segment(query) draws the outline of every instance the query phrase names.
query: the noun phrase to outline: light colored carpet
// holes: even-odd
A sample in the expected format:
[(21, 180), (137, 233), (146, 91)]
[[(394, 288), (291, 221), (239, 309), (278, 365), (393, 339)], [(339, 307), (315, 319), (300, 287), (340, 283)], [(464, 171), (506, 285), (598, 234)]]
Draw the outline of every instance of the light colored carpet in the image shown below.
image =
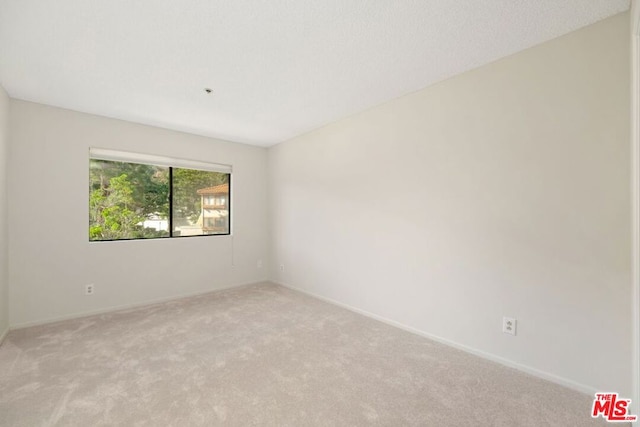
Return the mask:
[(372, 425), (397, 426), (583, 426), (604, 424), (590, 418), (591, 397), (532, 377), (273, 284), (260, 284), (142, 308), (10, 332), (0, 351), (0, 426), (138, 426), (188, 426), (211, 425), (248, 426), (349, 426)]

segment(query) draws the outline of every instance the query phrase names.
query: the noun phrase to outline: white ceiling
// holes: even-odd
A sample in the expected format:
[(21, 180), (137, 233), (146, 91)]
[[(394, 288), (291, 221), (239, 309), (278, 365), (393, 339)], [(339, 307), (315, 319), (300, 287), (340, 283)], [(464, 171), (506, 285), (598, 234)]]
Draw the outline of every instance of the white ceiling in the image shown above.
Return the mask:
[[(579, 28), (628, 9), (631, 1), (627, 0), (221, 0), (0, 0), (0, 82), (12, 97), (110, 117), (267, 147), (341, 118)], [(211, 96), (204, 92), (205, 86), (214, 89)]]

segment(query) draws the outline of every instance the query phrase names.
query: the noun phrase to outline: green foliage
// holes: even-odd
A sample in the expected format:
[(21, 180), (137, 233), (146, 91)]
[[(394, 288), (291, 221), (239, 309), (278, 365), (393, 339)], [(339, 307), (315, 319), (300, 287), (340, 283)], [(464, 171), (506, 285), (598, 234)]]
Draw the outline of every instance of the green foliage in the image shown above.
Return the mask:
[(138, 210), (151, 213), (158, 213), (167, 217), (169, 212), (169, 168), (156, 166), (132, 163), (95, 160), (90, 160), (91, 189), (107, 188), (111, 178), (126, 174), (131, 185), (131, 192), (133, 206)]
[(146, 165), (128, 163), (91, 160), (90, 167), (90, 219), (89, 234), (91, 240), (105, 240), (142, 238), (166, 236), (169, 232), (163, 231), (158, 232), (154, 229), (144, 228), (140, 224), (151, 215), (156, 215), (167, 218), (169, 209), (168, 192), (168, 168), (164, 168)]
[[(89, 230), (90, 240), (110, 240), (161, 237), (167, 237), (170, 233), (164, 230), (158, 231), (151, 228), (143, 228), (142, 223), (153, 216), (163, 219), (169, 219), (169, 168), (157, 166), (131, 163), (96, 160), (91, 159), (90, 164), (90, 219)], [(200, 189), (227, 183), (229, 175), (221, 173), (187, 169), (173, 168), (173, 197), (174, 223), (181, 225), (194, 224), (201, 213), (201, 196), (196, 192)]]

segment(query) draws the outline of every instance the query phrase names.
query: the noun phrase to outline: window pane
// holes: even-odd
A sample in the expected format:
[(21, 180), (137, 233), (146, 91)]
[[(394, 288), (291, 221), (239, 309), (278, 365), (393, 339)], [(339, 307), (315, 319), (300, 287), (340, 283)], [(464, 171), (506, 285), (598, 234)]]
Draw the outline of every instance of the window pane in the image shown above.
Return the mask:
[(230, 175), (223, 173), (177, 168), (173, 168), (173, 236), (205, 235), (210, 234), (229, 234), (229, 199)]
[(118, 162), (90, 159), (89, 235), (91, 240), (109, 240), (169, 237), (169, 168), (165, 167), (122, 162)]

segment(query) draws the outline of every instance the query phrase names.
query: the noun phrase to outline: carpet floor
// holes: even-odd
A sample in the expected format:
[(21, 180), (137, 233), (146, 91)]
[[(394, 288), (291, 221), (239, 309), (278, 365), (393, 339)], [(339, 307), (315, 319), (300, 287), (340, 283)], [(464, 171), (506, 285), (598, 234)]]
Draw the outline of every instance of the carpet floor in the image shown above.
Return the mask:
[(0, 348), (0, 426), (13, 426), (267, 426), (577, 426), (602, 425), (607, 423), (590, 418), (592, 397), (564, 388), (276, 285), (265, 283), (129, 310), (12, 331)]

